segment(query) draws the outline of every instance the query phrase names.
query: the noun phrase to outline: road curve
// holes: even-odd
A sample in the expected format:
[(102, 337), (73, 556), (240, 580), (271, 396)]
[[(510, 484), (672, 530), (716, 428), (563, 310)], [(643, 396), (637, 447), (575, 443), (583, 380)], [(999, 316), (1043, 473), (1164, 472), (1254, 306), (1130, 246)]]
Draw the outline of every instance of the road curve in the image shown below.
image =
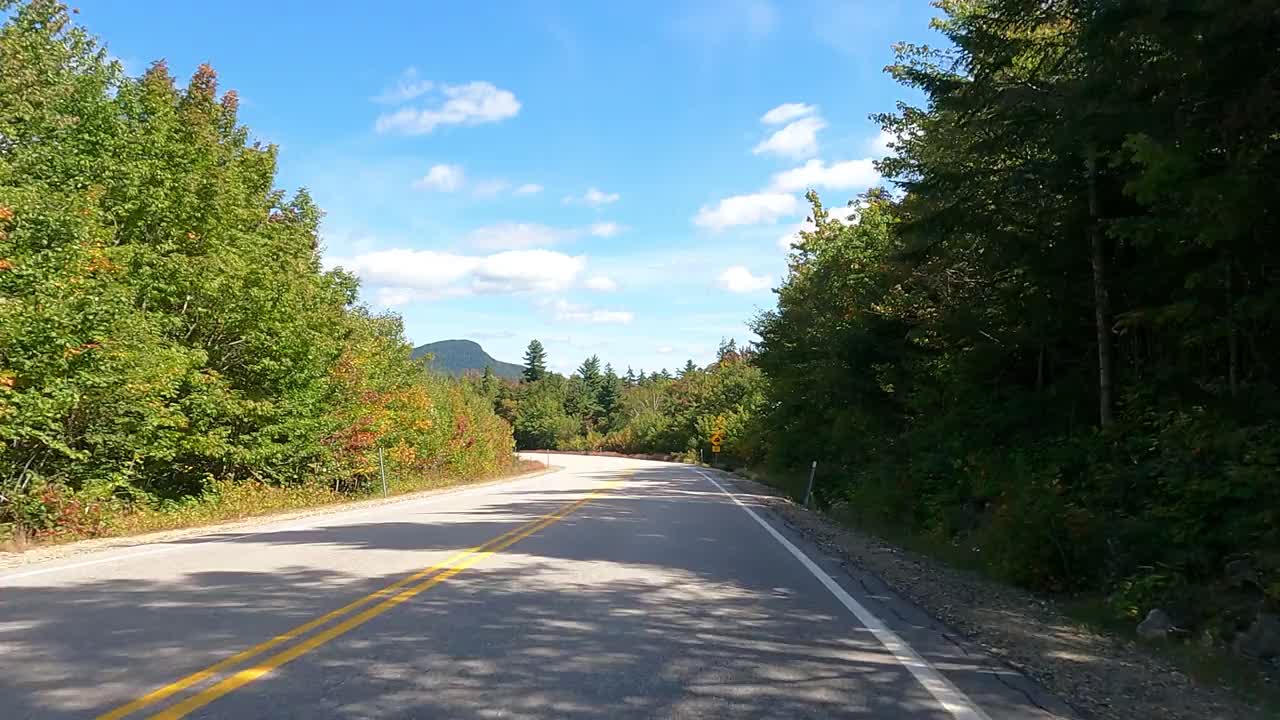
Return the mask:
[(1042, 720), (1073, 717), (1064, 706), (1025, 678), (950, 640), (944, 629), (873, 579), (849, 571), (794, 533), (722, 475), (682, 465), (617, 458), (554, 456), (559, 471), (476, 489), (220, 533), (69, 558), (0, 573), (0, 716), (7, 718), (721, 718), (866, 718), (880, 720)]

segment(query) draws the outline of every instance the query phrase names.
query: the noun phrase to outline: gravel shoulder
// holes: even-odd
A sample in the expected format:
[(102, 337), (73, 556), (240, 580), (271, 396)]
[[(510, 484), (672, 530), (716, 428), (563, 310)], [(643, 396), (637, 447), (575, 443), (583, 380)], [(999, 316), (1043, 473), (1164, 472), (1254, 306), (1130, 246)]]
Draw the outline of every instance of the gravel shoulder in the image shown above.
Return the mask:
[(1083, 718), (1102, 720), (1129, 720), (1152, 718), (1172, 720), (1275, 720), (1274, 716), (1248, 704), (1227, 689), (1199, 685), (1164, 660), (1134, 642), (1105, 634), (1073, 621), (1048, 600), (1030, 592), (991, 581), (844, 526), (796, 504), (768, 485), (733, 474), (730, 479), (742, 492), (754, 495), (786, 524), (856, 570), (872, 574), (979, 649), (1034, 680), (1069, 704)]
[(266, 525), (318, 516), (332, 515), (392, 504), (418, 501), (428, 497), (448, 495), (480, 488), (514, 482), (556, 471), (552, 468), (489, 480), (418, 491), (391, 496), (324, 505), (298, 510), (259, 515), (223, 522), (140, 534), (98, 538), (51, 545), (35, 545), (20, 551), (0, 551), (0, 570), (13, 569), (71, 557), (80, 556), (108, 550), (137, 547), (212, 534), (254, 529)]

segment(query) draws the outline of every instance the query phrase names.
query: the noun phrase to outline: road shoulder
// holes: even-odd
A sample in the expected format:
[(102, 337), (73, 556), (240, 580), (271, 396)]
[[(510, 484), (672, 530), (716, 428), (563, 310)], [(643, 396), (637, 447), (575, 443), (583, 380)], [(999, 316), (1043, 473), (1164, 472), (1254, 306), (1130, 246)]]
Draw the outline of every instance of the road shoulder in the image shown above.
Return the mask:
[(344, 514), (396, 504), (419, 502), (426, 499), (476, 491), (525, 480), (558, 471), (553, 467), (518, 475), (394, 495), (330, 504), (215, 523), (134, 535), (124, 535), (90, 539), (54, 545), (38, 545), (19, 552), (0, 552), (0, 579), (55, 561), (70, 558), (88, 558), (99, 553), (196, 538), (208, 535), (242, 532), (251, 533), (267, 526), (318, 517)]
[(1172, 720), (1264, 720), (1264, 712), (1245, 703), (1225, 689), (1201, 686), (1134, 643), (1108, 636), (1073, 622), (1048, 601), (1026, 591), (995, 583), (859, 532), (795, 504), (771, 486), (735, 475), (720, 472), (715, 477), (728, 479), (735, 491), (751, 496), (781, 524), (830, 555), (855, 583), (861, 583), (871, 597), (888, 592), (903, 598), (945, 629), (947, 639), (973, 655), (983, 655), (1035, 681), (1048, 692), (1045, 697), (1059, 697), (1082, 717), (1124, 720), (1157, 716)]

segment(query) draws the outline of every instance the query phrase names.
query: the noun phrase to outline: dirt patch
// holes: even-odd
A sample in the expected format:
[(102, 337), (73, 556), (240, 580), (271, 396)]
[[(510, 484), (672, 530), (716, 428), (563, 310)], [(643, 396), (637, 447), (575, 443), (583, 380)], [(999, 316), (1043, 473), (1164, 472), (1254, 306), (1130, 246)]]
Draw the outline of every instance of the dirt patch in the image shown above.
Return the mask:
[(1071, 620), (1048, 600), (1030, 592), (996, 583), (851, 529), (796, 504), (765, 484), (735, 475), (732, 482), (770, 507), (787, 525), (852, 566), (878, 577), (902, 595), (993, 657), (1033, 679), (1068, 703), (1084, 718), (1100, 720), (1134, 720), (1152, 718), (1164, 720), (1273, 720), (1276, 716), (1246, 703), (1227, 689), (1198, 684), (1164, 660), (1134, 642), (1106, 635)]

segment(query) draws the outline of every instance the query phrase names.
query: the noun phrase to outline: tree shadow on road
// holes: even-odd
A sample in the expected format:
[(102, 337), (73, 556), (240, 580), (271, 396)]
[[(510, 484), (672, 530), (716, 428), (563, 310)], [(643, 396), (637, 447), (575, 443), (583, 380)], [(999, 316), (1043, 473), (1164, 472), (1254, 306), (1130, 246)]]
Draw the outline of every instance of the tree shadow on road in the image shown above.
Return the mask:
[[(949, 718), (902, 665), (795, 565), (727, 497), (681, 468), (668, 466), (629, 472), (626, 483), (543, 530), (206, 708), (212, 717), (443, 717), (454, 718), (777, 717)], [(0, 701), (7, 717), (81, 717), (103, 711), (394, 582), (402, 576), (359, 577), (308, 565), (308, 548), (324, 546), (363, 550), (430, 551), (468, 548), (562, 507), (585, 494), (580, 489), (493, 494), (473, 510), (444, 513), (411, 510), (403, 520), (273, 532), (224, 539), (252, 553), (254, 544), (298, 546), (298, 565), (281, 572), (195, 572), (169, 582), (114, 580), (0, 589), (0, 651), (9, 661), (0, 682)], [(990, 672), (958, 650), (942, 658), (951, 677)], [(599, 473), (598, 480), (618, 479), (618, 473)]]

